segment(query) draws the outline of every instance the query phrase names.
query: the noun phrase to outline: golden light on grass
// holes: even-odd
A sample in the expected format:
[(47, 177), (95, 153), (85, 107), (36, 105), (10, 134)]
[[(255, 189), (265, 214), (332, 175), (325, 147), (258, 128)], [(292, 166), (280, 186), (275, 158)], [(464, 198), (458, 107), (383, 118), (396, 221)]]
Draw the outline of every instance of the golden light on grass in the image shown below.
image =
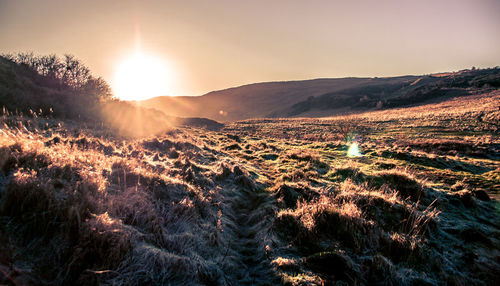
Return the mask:
[(348, 157), (359, 157), (363, 155), (360, 152), (358, 144), (355, 142), (353, 142), (350, 146), (347, 153), (348, 155)]
[(143, 100), (153, 97), (167, 95), (172, 79), (172, 74), (164, 60), (159, 58), (143, 54), (138, 52), (136, 55), (124, 61), (117, 67), (112, 84), (115, 95), (122, 100)]

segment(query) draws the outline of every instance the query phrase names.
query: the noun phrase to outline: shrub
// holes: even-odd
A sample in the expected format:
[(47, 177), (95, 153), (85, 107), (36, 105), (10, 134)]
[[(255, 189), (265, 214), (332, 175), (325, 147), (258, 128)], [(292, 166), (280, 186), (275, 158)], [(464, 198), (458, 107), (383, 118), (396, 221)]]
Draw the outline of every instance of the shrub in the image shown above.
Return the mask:
[(374, 176), (371, 183), (375, 186), (379, 186), (386, 185), (397, 192), (402, 198), (409, 198), (414, 201), (422, 200), (425, 196), (425, 189), (422, 184), (413, 176), (406, 172), (397, 170), (380, 171)]

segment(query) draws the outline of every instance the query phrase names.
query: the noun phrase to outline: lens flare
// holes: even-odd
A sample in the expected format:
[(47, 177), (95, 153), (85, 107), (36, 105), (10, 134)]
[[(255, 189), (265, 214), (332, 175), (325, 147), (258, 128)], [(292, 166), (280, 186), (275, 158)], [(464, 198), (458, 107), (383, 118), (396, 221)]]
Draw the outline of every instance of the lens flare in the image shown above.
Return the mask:
[(348, 157), (359, 157), (363, 155), (360, 152), (358, 144), (355, 142), (353, 142), (350, 146), (347, 153)]

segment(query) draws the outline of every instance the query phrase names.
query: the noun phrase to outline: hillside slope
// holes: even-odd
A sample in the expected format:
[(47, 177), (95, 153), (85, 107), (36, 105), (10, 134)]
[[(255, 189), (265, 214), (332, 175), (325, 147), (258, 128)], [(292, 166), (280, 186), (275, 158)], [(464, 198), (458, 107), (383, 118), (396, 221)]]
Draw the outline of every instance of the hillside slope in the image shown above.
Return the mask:
[[(500, 91), (457, 98), (442, 103), (324, 119), (266, 119), (235, 122), (216, 132), (191, 128), (179, 128), (155, 137), (130, 139), (113, 136), (104, 130), (42, 117), (30, 118), (8, 115), (0, 116), (0, 280), (0, 284), (13, 285), (406, 285), (500, 285), (500, 226), (498, 198), (500, 171), (499, 109)], [(356, 141), (363, 156), (349, 157), (347, 150)]]
[(159, 97), (140, 102), (138, 105), (157, 109), (174, 116), (199, 116), (221, 121), (231, 121), (267, 117), (299, 117), (310, 116), (314, 117), (331, 116), (335, 114), (418, 104), (433, 100), (465, 95), (491, 90), (500, 87), (500, 68), (479, 70), (465, 70), (460, 72), (420, 76), (407, 76), (384, 78), (354, 78), (322, 79), (299, 81), (257, 83), (213, 92), (197, 97)]
[[(344, 89), (361, 85), (373, 81), (369, 78), (343, 78), (339, 79), (320, 79), (300, 81), (256, 83), (208, 93), (199, 97), (160, 97), (147, 100), (139, 103), (142, 106), (154, 108), (165, 111), (168, 114), (179, 116), (200, 116), (222, 121), (231, 121), (251, 118), (280, 116), (295, 104), (306, 99), (311, 96), (318, 96), (330, 92)], [(394, 81), (410, 81), (413, 77), (396, 79)]]
[(88, 119), (95, 118), (96, 114), (95, 106), (99, 99), (99, 95), (92, 93), (84, 92), (83, 88), (77, 90), (64, 83), (58, 78), (47, 76), (40, 74), (27, 65), (17, 63), (5, 57), (0, 56), (0, 106), (12, 111), (17, 111), (28, 115), (31, 111), (40, 112), (45, 115), (50, 115), (61, 118), (77, 118)]
[(387, 79), (378, 79), (366, 84), (360, 85), (356, 87), (328, 93), (294, 104), (287, 114), (289, 116), (313, 116), (334, 115), (339, 108), (343, 108), (347, 111), (363, 111), (373, 109), (379, 109), (413, 105), (420, 104), (430, 101), (443, 100), (453, 97), (475, 94), (500, 88), (500, 67), (495, 69), (473, 70), (466, 70), (454, 73), (440, 74), (418, 77), (415, 81), (409, 82), (398, 81), (394, 82)]

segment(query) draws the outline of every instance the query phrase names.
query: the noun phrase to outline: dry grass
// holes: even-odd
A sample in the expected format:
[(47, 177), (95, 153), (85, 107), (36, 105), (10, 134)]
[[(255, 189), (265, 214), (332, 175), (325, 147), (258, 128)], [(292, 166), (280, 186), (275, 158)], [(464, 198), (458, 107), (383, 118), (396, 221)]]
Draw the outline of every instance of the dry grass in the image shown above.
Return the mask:
[[(434, 111), (426, 113), (424, 107), (318, 120), (306, 119), (257, 120), (231, 124), (220, 132), (189, 128), (175, 129), (156, 137), (133, 139), (119, 136), (104, 128), (38, 117), (22, 117), (6, 114), (1, 118), (0, 149), (0, 284), (57, 284), (254, 285), (278, 284), (297, 285), (366, 284), (411, 285), (424, 284), (479, 285), (498, 284), (500, 263), (498, 202), (493, 199), (498, 182), (498, 140), (492, 119), (498, 116), (491, 104), (498, 101), (498, 92), (434, 105)], [(349, 159), (346, 155), (349, 140), (357, 136), (363, 157)], [(345, 135), (339, 125), (347, 121), (355, 122)], [(468, 111), (461, 107), (463, 102), (474, 103)], [(483, 123), (475, 120), (482, 113)]]

